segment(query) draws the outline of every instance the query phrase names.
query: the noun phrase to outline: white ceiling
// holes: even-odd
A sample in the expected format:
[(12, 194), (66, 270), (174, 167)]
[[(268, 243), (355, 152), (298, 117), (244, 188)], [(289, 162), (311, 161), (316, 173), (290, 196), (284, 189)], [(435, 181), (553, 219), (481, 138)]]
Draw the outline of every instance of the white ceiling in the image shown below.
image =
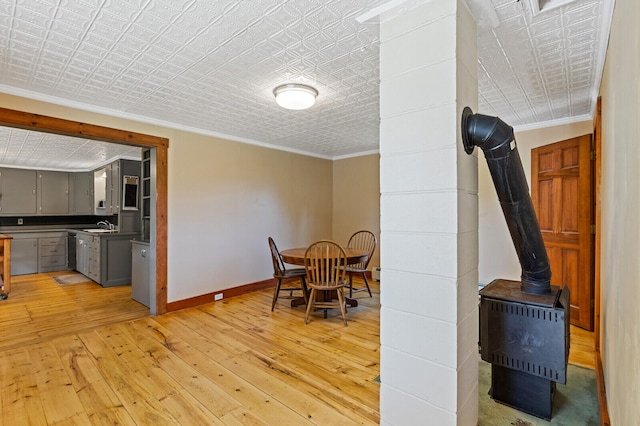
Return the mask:
[[(328, 158), (338, 158), (377, 151), (379, 119), (378, 94), (379, 77), (377, 24), (360, 23), (357, 19), (388, 0), (0, 0), (0, 91), (117, 116)], [(518, 130), (589, 119), (593, 116), (603, 64), (614, 0), (548, 0), (542, 0), (545, 9), (538, 13), (536, 0), (466, 0), (479, 19), (479, 112), (498, 116)], [(57, 135), (45, 135), (14, 129), (0, 130), (0, 165), (54, 169), (87, 169), (119, 156), (137, 156), (129, 148), (67, 139)], [(315, 106), (305, 111), (288, 111), (276, 106), (272, 91), (277, 85), (292, 82), (308, 83), (320, 92)], [(489, 12), (476, 12), (481, 4), (489, 4)], [(420, 2), (391, 1), (404, 6)]]

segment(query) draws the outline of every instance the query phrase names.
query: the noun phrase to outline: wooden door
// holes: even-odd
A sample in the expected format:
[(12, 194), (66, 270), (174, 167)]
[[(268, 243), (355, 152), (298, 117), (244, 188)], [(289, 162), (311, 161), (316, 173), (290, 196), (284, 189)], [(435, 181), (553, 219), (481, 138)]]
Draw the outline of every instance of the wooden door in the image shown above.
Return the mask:
[(571, 324), (589, 330), (593, 330), (593, 237), (592, 233), (593, 215), (592, 167), (591, 154), (591, 134), (537, 148), (532, 150), (532, 187), (531, 194), (538, 218), (544, 242), (549, 256), (552, 274), (551, 284), (557, 286), (568, 286), (570, 290), (570, 310)]

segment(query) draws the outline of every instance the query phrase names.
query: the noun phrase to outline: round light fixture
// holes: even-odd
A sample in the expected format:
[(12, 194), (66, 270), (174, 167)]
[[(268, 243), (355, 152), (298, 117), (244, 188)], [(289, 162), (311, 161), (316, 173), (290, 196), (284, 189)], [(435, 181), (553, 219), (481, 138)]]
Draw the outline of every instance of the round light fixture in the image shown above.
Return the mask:
[(298, 110), (307, 109), (314, 105), (318, 92), (314, 87), (301, 84), (295, 84), (284, 84), (275, 88), (273, 92), (275, 96), (277, 104), (286, 109)]

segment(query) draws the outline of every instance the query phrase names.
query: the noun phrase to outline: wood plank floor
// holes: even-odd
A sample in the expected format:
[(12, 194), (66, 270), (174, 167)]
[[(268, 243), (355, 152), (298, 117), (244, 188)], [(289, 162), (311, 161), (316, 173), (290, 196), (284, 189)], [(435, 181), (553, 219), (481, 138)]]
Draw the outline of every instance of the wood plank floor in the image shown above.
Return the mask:
[(570, 326), (570, 344), (569, 363), (578, 366), (595, 370), (595, 337), (594, 332), (585, 330), (574, 326)]
[[(129, 296), (123, 292), (117, 297), (113, 292), (127, 287), (109, 289), (101, 296), (85, 288), (87, 301), (81, 301), (81, 284), (59, 287), (48, 275), (17, 277), (9, 299), (0, 304), (3, 326), (0, 337), (8, 342), (0, 351), (0, 416), (2, 424), (35, 424), (216, 425), (379, 424), (379, 386), (374, 380), (379, 374), (379, 286), (374, 284), (374, 298), (357, 294), (361, 306), (348, 310), (349, 327), (343, 327), (339, 312), (332, 310), (326, 320), (318, 312), (305, 327), (303, 307), (289, 308), (289, 300), (281, 297), (274, 313), (270, 310), (272, 291), (267, 290), (153, 318), (127, 305)], [(103, 303), (102, 310), (120, 302), (120, 312), (106, 313), (97, 308), (99, 300), (107, 301), (110, 296), (109, 303)], [(43, 326), (43, 331), (27, 332), (29, 318)], [(97, 316), (95, 324), (87, 317), (89, 310)], [(29, 303), (20, 292), (21, 288), (28, 294)]]
[(12, 288), (8, 299), (0, 303), (0, 350), (14, 348), (64, 335), (73, 334), (93, 329), (105, 325), (149, 316), (149, 308), (131, 299), (131, 286), (121, 286), (104, 288), (92, 281), (87, 279), (77, 284), (60, 286), (53, 280), (54, 276), (74, 274), (73, 270), (53, 273), (28, 275), (12, 277)]
[(343, 327), (339, 312), (331, 310), (326, 320), (318, 311), (305, 327), (303, 307), (290, 308), (288, 299), (280, 299), (274, 312), (270, 311), (272, 291), (267, 290), (151, 318), (146, 308), (130, 299), (130, 287), (103, 288), (91, 283), (59, 286), (46, 274), (16, 277), (9, 299), (0, 303), (0, 424), (50, 424), (197, 425), (294, 425), (307, 423), (324, 425), (379, 424), (379, 386), (374, 380), (379, 374), (379, 283), (372, 283), (373, 299), (360, 292), (356, 297), (361, 305), (348, 311), (349, 327)]

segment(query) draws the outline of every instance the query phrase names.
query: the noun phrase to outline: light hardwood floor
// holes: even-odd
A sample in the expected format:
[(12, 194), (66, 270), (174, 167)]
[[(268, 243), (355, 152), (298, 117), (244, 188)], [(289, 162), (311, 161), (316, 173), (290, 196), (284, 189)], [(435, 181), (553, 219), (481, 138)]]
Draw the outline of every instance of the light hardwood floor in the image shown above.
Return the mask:
[[(348, 311), (349, 326), (344, 328), (339, 312), (333, 309), (325, 320), (320, 313), (313, 315), (309, 324), (304, 326), (304, 307), (289, 308), (289, 301), (281, 296), (274, 312), (270, 311), (272, 291), (267, 290), (157, 317), (140, 317), (139, 310), (128, 306), (124, 290), (120, 295), (120, 303), (112, 299), (105, 306), (121, 303), (120, 318), (112, 311), (110, 324), (100, 310), (94, 311), (100, 324), (93, 324), (83, 308), (77, 311), (81, 284), (59, 287), (49, 276), (37, 275), (17, 279), (8, 300), (0, 303), (3, 320), (11, 320), (13, 310), (19, 318), (34, 315), (30, 305), (42, 313), (39, 325), (50, 327), (46, 333), (33, 333), (21, 343), (17, 339), (0, 352), (0, 409), (2, 424), (92, 424), (159, 425), (163, 424), (294, 425), (305, 423), (326, 425), (379, 424), (379, 386), (374, 380), (379, 374), (379, 286), (374, 284), (374, 298), (358, 294), (360, 306)], [(33, 286), (28, 304), (21, 301), (20, 287)], [(93, 306), (99, 295), (87, 289), (87, 304)], [(11, 324), (3, 324), (2, 340), (11, 335)], [(104, 300), (114, 294), (111, 288), (104, 292)], [(56, 332), (50, 331), (54, 324), (62, 325)], [(20, 334), (27, 335), (24, 324), (20, 326)]]
[(570, 344), (569, 363), (594, 370), (595, 368), (595, 339), (594, 332), (585, 330), (571, 325), (570, 330)]
[(307, 423), (324, 425), (379, 424), (379, 386), (374, 380), (379, 374), (379, 283), (372, 282), (373, 299), (362, 293), (356, 294), (361, 306), (348, 311), (349, 327), (343, 327), (339, 312), (331, 310), (326, 320), (318, 311), (304, 326), (304, 307), (290, 308), (289, 301), (281, 296), (274, 312), (270, 311), (272, 291), (266, 290), (157, 317), (148, 316), (146, 307), (130, 300), (130, 286), (104, 289), (92, 283), (58, 286), (48, 274), (16, 277), (9, 299), (0, 303), (0, 419), (4, 425), (30, 424), (221, 425), (293, 425)]
[(87, 331), (106, 324), (110, 324), (148, 316), (149, 312), (148, 308), (131, 299), (131, 286), (104, 288), (92, 281), (87, 279), (78, 284), (59, 286), (51, 277), (58, 275), (73, 274), (72, 270), (54, 273), (29, 275), (12, 277), (12, 288), (8, 299), (0, 302), (0, 351), (48, 340), (55, 337)]

